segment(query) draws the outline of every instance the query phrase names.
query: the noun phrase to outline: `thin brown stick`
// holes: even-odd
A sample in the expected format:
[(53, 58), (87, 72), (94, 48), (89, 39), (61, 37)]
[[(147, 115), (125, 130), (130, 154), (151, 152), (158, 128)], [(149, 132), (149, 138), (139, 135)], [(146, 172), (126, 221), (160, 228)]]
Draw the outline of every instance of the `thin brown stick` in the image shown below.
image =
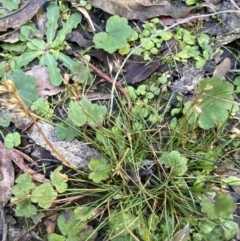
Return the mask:
[[(101, 77), (113, 85), (114, 83), (113, 79), (111, 77), (104, 73), (99, 69), (95, 66), (89, 62), (86, 61), (80, 54), (73, 50), (73, 55), (78, 59), (85, 64), (86, 64), (93, 70)], [(128, 94), (122, 85), (118, 83), (115, 84), (115, 85), (118, 90), (122, 93), (127, 100), (128, 106), (128, 110), (130, 110), (132, 106), (130, 98)]]

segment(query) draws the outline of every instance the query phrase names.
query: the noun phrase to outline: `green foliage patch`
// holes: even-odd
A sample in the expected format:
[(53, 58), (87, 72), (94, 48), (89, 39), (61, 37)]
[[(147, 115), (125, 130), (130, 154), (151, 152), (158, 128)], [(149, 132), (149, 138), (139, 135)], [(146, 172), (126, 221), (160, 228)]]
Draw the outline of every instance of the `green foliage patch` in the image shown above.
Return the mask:
[(16, 70), (18, 71), (11, 72), (7, 75), (8, 79), (12, 80), (18, 93), (27, 107), (28, 107), (33, 103), (31, 102), (36, 100), (38, 96), (38, 92), (36, 86), (36, 82), (37, 84), (36, 78), (32, 76), (26, 75), (25, 74), (22, 70)]
[[(30, 217), (37, 214), (37, 207), (44, 209), (48, 209), (56, 199), (59, 193), (65, 192), (67, 188), (67, 179), (66, 175), (59, 173), (62, 168), (60, 165), (51, 175), (51, 179), (52, 183), (44, 183), (37, 186), (33, 183), (32, 176), (26, 173), (19, 176), (16, 180), (16, 184), (13, 189), (13, 193), (15, 197), (18, 201), (16, 204), (17, 205), (16, 210), (16, 215), (21, 216)], [(37, 206), (33, 204), (35, 202)]]
[[(233, 218), (233, 213), (236, 207), (231, 195), (225, 192), (225, 186), (236, 186), (240, 184), (240, 179), (234, 176), (227, 176), (218, 175), (218, 167), (226, 156), (224, 152), (232, 141), (229, 136), (222, 134), (225, 130), (224, 125), (239, 108), (234, 101), (234, 94), (239, 92), (239, 78), (234, 79), (235, 91), (233, 85), (216, 77), (203, 79), (198, 85), (192, 100), (186, 102), (181, 96), (171, 95), (166, 89), (167, 75), (154, 76), (145, 83), (125, 88), (133, 103), (131, 110), (126, 109), (126, 100), (123, 98), (116, 102), (116, 107), (111, 116), (107, 116), (107, 108), (101, 100), (97, 103), (84, 97), (80, 99), (71, 93), (72, 82), (78, 91), (82, 85), (92, 85), (93, 77), (87, 65), (71, 59), (63, 52), (68, 46), (65, 40), (66, 36), (81, 23), (82, 15), (76, 12), (71, 14), (69, 7), (64, 3), (51, 2), (46, 5), (47, 13), (46, 33), (42, 33), (33, 23), (25, 24), (20, 30), (20, 42), (10, 45), (5, 43), (0, 46), (7, 51), (0, 54), (2, 58), (9, 59), (11, 70), (7, 75), (8, 79), (13, 81), (17, 92), (29, 109), (42, 118), (58, 121), (54, 130), (58, 140), (71, 141), (75, 138), (87, 141), (102, 154), (102, 158), (92, 158), (84, 170), (67, 170), (60, 166), (50, 173), (50, 180), (44, 183), (38, 183), (28, 174), (20, 174), (13, 189), (16, 216), (31, 218), (35, 224), (41, 222), (46, 212), (54, 209), (56, 215), (57, 225), (56, 233), (49, 234), (47, 238), (51, 241), (108, 240), (118, 241), (133, 240), (180, 240), (188, 240), (190, 235), (192, 241), (213, 240), (229, 240), (237, 234), (238, 227)], [(177, 41), (176, 47), (178, 51), (172, 55), (174, 60), (185, 62), (191, 59), (199, 69), (217, 53), (222, 52), (212, 47), (210, 37), (205, 34), (195, 35), (187, 29), (178, 28), (176, 32), (158, 30), (159, 18), (152, 19), (142, 25), (143, 30), (134, 31), (126, 19), (114, 15), (107, 20), (105, 32), (97, 33), (94, 37), (95, 47), (110, 53), (118, 52), (124, 56), (139, 43), (143, 45), (135, 54), (141, 55), (145, 61), (158, 56), (158, 52), (163, 43), (173, 38)], [(39, 97), (36, 87), (36, 79), (25, 75), (21, 69), (34, 60), (47, 67), (51, 82), (56, 86), (62, 84), (62, 75), (60, 69), (60, 62), (73, 78), (65, 83), (69, 91), (63, 92), (64, 101), (53, 97), (50, 104), (48, 100)], [(3, 135), (5, 147), (10, 149), (19, 146), (21, 139), (21, 135), (16, 132)], [(52, 119), (56, 102), (66, 110), (61, 123), (57, 116)], [(3, 114), (0, 118), (0, 126), (8, 127), (10, 123), (10, 116)], [(172, 101), (176, 96), (178, 108), (172, 108)], [(81, 6), (87, 6), (88, 1), (80, 1)], [(170, 115), (174, 116), (174, 122), (169, 123)], [(191, 0), (186, 3), (192, 5), (197, 1)], [(85, 87), (80, 96), (84, 96), (86, 91)], [(240, 142), (234, 142), (237, 148)]]
[(216, 77), (211, 78), (207, 78), (199, 83), (198, 90), (200, 94), (198, 98), (194, 101), (190, 101), (185, 103), (185, 108), (184, 106), (183, 113), (185, 114), (189, 124), (193, 124), (197, 122), (199, 126), (203, 129), (209, 129), (216, 125), (222, 125), (228, 119), (231, 112), (235, 112), (238, 110), (238, 106), (234, 104), (234, 98), (233, 94), (234, 92), (234, 88), (232, 84), (223, 81)]
[(20, 145), (21, 143), (21, 137), (19, 133), (17, 132), (13, 132), (15, 133), (10, 133), (5, 136), (4, 140), (4, 144), (6, 148), (11, 149)]
[(91, 159), (88, 165), (89, 169), (92, 171), (89, 175), (89, 179), (91, 179), (96, 183), (98, 183), (102, 181), (107, 179), (109, 176), (109, 172), (111, 171), (112, 167), (111, 165), (106, 163), (106, 160), (102, 159), (98, 159), (92, 158), (94, 159)]
[(104, 106), (91, 103), (88, 99), (84, 98), (78, 103), (75, 101), (71, 101), (69, 105), (69, 110), (68, 117), (71, 122), (75, 125), (79, 127), (80, 127), (87, 123), (89, 125), (94, 127), (95, 126), (101, 124), (108, 109)]
[(2, 14), (4, 14), (6, 9), (10, 11), (12, 11), (18, 9), (19, 5), (21, 2), (21, 0), (2, 0), (2, 2), (1, 0), (2, 8), (0, 12)]
[(58, 21), (56, 20), (60, 18), (59, 8), (57, 3), (50, 2), (47, 7), (46, 41), (37, 37), (42, 34), (35, 26), (33, 23), (29, 23), (21, 27), (20, 32), (20, 42), (26, 45), (24, 52), (19, 55), (17, 49), (15, 51), (15, 56), (10, 58), (10, 65), (13, 71), (18, 70), (23, 67), (27, 65), (32, 61), (37, 58), (39, 58), (39, 64), (47, 67), (50, 80), (54, 86), (59, 86), (62, 82), (62, 78), (58, 64), (58, 60), (62, 61), (62, 65), (71, 70), (71, 69), (75, 62), (69, 57), (63, 53), (63, 51), (66, 45), (65, 39), (68, 33), (78, 26), (82, 19), (82, 15), (79, 13), (73, 13), (62, 25), (61, 30), (57, 32), (58, 25)]

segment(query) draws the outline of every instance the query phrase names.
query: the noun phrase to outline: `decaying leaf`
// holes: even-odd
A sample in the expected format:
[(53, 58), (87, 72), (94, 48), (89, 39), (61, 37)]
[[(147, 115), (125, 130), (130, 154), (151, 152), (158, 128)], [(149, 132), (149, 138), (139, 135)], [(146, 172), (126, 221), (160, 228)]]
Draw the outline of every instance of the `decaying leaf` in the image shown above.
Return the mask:
[(185, 241), (189, 240), (190, 236), (190, 227), (188, 223), (185, 227), (174, 234), (172, 241)]
[(225, 58), (216, 68), (213, 73), (214, 78), (215, 77), (218, 77), (223, 80), (225, 79), (225, 75), (228, 73), (231, 68), (231, 62), (230, 58)]
[(159, 65), (159, 61), (155, 61), (148, 64), (142, 63), (131, 63), (127, 66), (126, 70), (126, 74), (124, 78), (125, 79), (120, 80), (121, 83), (125, 83), (123, 82), (134, 84), (142, 81), (146, 79), (152, 74), (155, 72)]
[(93, 45), (93, 44), (92, 40), (89, 40), (84, 37), (83, 34), (78, 31), (73, 31), (67, 35), (66, 40), (70, 41), (71, 42), (75, 42), (80, 46), (78, 47), (85, 48), (86, 48), (92, 45)]
[(20, 27), (31, 19), (37, 12), (40, 7), (45, 3), (51, 1), (49, 0), (31, 0), (25, 5), (16, 12), (17, 13), (11, 14), (9, 15), (0, 19), (0, 32), (3, 32), (8, 30), (9, 29), (16, 29)]
[(89, 26), (94, 33), (96, 31), (94, 25), (90, 16), (89, 15), (88, 11), (83, 7), (78, 6), (76, 3), (72, 3), (73, 7), (74, 5), (78, 11), (82, 13), (88, 22)]
[(185, 16), (191, 11), (197, 7), (193, 7), (177, 6), (177, 7), (170, 5), (156, 4), (148, 5), (144, 5), (139, 2), (135, 0), (101, 0), (103, 1), (95, 0), (90, 0), (90, 2), (94, 7), (102, 9), (104, 11), (109, 13), (113, 15), (118, 15), (124, 17), (128, 19), (138, 19), (144, 21), (144, 20), (158, 16), (170, 16), (177, 19)]
[(7, 43), (15, 43), (19, 41), (19, 30), (13, 30), (15, 31), (10, 31), (9, 33), (9, 31), (3, 34), (0, 34), (0, 40)]
[(47, 70), (47, 67), (43, 66), (35, 65), (31, 70), (26, 72), (26, 75), (30, 75), (35, 77), (37, 80), (37, 88), (39, 93), (41, 97), (46, 98), (49, 96), (55, 95), (63, 91), (65, 89), (61, 87), (57, 87), (52, 84), (51, 84)]
[(46, 12), (43, 6), (41, 7), (40, 7), (36, 14), (33, 18), (32, 20), (37, 28), (38, 29), (39, 29), (41, 34), (39, 35), (43, 34), (42, 35), (46, 33), (46, 23), (47, 21)]
[(9, 155), (11, 159), (22, 171), (31, 175), (32, 175), (32, 179), (38, 182), (43, 183), (49, 182), (49, 180), (45, 178), (45, 176), (41, 174), (36, 172), (28, 166), (29, 165), (25, 163), (24, 159), (35, 165), (37, 165), (37, 163), (32, 160), (29, 156), (15, 149), (13, 149), (9, 151)]
[[(203, 16), (202, 14), (198, 13), (190, 13), (188, 14), (184, 17), (177, 19), (175, 19), (169, 16), (163, 16), (159, 17), (160, 20), (162, 24), (167, 25), (165, 26), (169, 26), (177, 22), (185, 20), (183, 21), (186, 23), (191, 22), (204, 21), (209, 21), (209, 17), (207, 16)], [(206, 4), (207, 3), (203, 4), (206, 5)], [(206, 7), (208, 7), (207, 5)], [(210, 7), (211, 9), (211, 6)], [(193, 17), (195, 18), (192, 18)]]
[(3, 204), (4, 207), (11, 197), (12, 193), (12, 189), (14, 184), (14, 170), (13, 165), (11, 161), (11, 158), (8, 151), (5, 147), (1, 141), (0, 142), (0, 200)]

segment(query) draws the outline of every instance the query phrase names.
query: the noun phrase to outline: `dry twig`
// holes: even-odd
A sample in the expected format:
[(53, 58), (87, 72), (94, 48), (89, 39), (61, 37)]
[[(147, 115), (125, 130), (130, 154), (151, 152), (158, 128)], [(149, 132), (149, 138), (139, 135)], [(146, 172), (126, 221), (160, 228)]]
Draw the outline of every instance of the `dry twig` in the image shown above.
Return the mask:
[(128, 110), (130, 110), (132, 105), (131, 106), (131, 101), (129, 96), (127, 92), (126, 91), (123, 86), (115, 81), (115, 83), (114, 84), (114, 80), (95, 66), (89, 62), (88, 62), (79, 54), (75, 51), (73, 49), (73, 53), (75, 57), (85, 64), (86, 64), (93, 70), (101, 77), (108, 82), (115, 86), (124, 96), (127, 100), (128, 104)]

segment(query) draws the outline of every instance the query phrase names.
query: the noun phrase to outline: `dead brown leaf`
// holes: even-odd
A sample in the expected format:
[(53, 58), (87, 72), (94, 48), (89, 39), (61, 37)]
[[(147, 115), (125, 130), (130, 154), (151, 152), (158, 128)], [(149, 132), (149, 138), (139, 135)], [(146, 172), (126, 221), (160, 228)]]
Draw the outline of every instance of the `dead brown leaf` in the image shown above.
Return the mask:
[(86, 48), (90, 46), (91, 45), (93, 45), (93, 41), (91, 40), (86, 39), (83, 35), (83, 34), (78, 31), (72, 31), (72, 32), (68, 34), (66, 40), (68, 40), (70, 42), (74, 42), (78, 44), (80, 48)]
[(158, 16), (170, 16), (177, 19), (185, 16), (191, 11), (197, 7), (192, 7), (178, 6), (176, 7), (171, 5), (167, 5), (165, 0), (162, 5), (149, 5), (149, 3), (145, 1), (141, 1), (144, 3), (142, 4), (141, 3), (134, 0), (101, 0), (103, 1), (95, 0), (90, 0), (90, 2), (94, 7), (102, 9), (104, 11), (109, 13), (113, 15), (118, 15), (124, 17), (128, 19), (136, 19), (144, 21), (144, 20)]
[(9, 29), (16, 29), (20, 27), (24, 24), (31, 20), (33, 16), (37, 13), (38, 9), (45, 3), (51, 1), (49, 0), (31, 0), (25, 5), (21, 7), (18, 11), (0, 19), (0, 32), (4, 32), (8, 30)]
[(32, 21), (36, 24), (35, 25), (40, 32), (42, 36), (39, 36), (39, 38), (43, 37), (43, 36), (46, 32), (47, 27), (46, 26), (47, 19), (46, 14), (45, 8), (42, 6), (41, 6), (34, 17), (33, 17)]
[(9, 31), (5, 33), (0, 35), (0, 41), (11, 43), (14, 43), (19, 41), (19, 29), (17, 29), (13, 31)]
[(30, 162), (35, 165), (37, 165), (37, 163), (33, 161), (30, 157), (23, 153), (15, 149), (11, 149), (13, 150), (9, 150), (9, 152), (8, 152), (11, 159), (22, 171), (31, 175), (32, 175), (33, 180), (34, 180), (41, 183), (50, 182), (49, 180), (45, 178), (45, 176), (39, 173), (38, 173), (32, 169), (25, 163), (24, 159), (29, 161)]
[(53, 215), (52, 215), (44, 221), (44, 225), (46, 226), (47, 235), (48, 234), (54, 233), (57, 225), (57, 214)]
[[(173, 24), (178, 22), (182, 22), (184, 19), (184, 23), (194, 22), (201, 21), (209, 21), (209, 17), (204, 16), (204, 17), (200, 14), (190, 14), (192, 13), (188, 14), (184, 17), (183, 18), (175, 19), (169, 16), (163, 16), (159, 18), (161, 22), (162, 23), (167, 26), (169, 26)], [(193, 16), (194, 18), (194, 19), (192, 18)], [(197, 17), (198, 16), (200, 17)]]
[(215, 77), (218, 77), (222, 79), (223, 80), (225, 79), (225, 75), (228, 73), (231, 68), (231, 62), (230, 58), (225, 58), (216, 68), (213, 73), (214, 78)]
[(157, 2), (153, 4), (150, 0), (137, 0), (139, 1), (135, 1), (145, 6), (157, 5), (161, 6), (159, 5), (163, 6), (166, 5), (170, 5), (169, 1), (163, 1)]
[(148, 78), (151, 74), (155, 72), (159, 65), (159, 61), (155, 61), (148, 64), (142, 63), (131, 63), (127, 66), (126, 71), (126, 75), (125, 73), (124, 79), (120, 80), (120, 83), (125, 83), (123, 82), (134, 84), (142, 81)]
[(37, 88), (41, 97), (46, 98), (49, 96), (55, 95), (63, 91), (65, 89), (61, 87), (57, 87), (51, 84), (48, 74), (47, 69), (45, 66), (41, 66), (35, 65), (31, 70), (26, 72), (27, 76), (28, 75), (34, 76), (37, 80)]
[(174, 234), (172, 241), (184, 241), (189, 240), (190, 236), (190, 227), (188, 223), (185, 227)]
[(14, 183), (14, 168), (10, 158), (8, 148), (7, 150), (1, 141), (0, 142), (0, 176), (1, 174), (0, 183), (0, 200), (3, 204), (3, 206), (5, 206), (7, 202), (8, 202), (12, 195), (12, 190)]

